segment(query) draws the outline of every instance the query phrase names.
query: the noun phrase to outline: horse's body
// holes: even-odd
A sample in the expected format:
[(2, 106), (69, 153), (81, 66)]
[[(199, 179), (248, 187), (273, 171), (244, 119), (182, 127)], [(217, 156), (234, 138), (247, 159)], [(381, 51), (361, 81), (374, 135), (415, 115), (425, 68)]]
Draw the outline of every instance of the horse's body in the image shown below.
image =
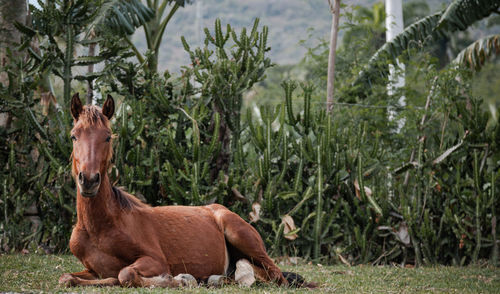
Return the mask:
[(75, 120), (72, 136), (74, 142), (73, 155), (73, 172), (77, 186), (77, 222), (70, 239), (70, 249), (86, 268), (83, 272), (61, 275), (60, 283), (68, 286), (81, 285), (161, 286), (166, 287), (179, 286), (180, 282), (170, 277), (187, 272), (199, 280), (205, 280), (211, 275), (226, 275), (230, 262), (236, 262), (235, 258), (245, 258), (250, 261), (257, 277), (265, 281), (274, 281), (280, 284), (288, 284), (281, 271), (267, 255), (261, 237), (254, 228), (238, 216), (223, 206), (216, 204), (198, 207), (176, 206), (150, 207), (133, 196), (112, 186), (107, 175), (107, 170), (112, 153), (109, 121), (114, 111), (114, 101), (109, 97), (101, 110), (94, 106), (82, 106), (79, 98), (76, 94), (72, 100), (72, 113)]

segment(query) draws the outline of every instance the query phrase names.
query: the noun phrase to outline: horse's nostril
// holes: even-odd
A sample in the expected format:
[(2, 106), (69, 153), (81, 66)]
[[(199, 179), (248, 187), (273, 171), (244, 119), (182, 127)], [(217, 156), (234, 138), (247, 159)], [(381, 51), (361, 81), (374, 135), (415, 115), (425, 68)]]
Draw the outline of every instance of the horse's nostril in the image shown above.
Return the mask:
[(97, 173), (92, 180), (93, 183), (99, 183), (100, 179), (100, 173)]
[(78, 180), (81, 185), (83, 185), (85, 181), (84, 180), (84, 176), (82, 172), (81, 171), (78, 175)]

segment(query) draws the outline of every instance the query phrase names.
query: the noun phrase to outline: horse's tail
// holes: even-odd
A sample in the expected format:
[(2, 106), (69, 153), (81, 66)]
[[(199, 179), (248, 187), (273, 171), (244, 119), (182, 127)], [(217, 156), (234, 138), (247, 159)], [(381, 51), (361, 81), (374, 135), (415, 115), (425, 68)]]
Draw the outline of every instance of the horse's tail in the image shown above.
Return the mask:
[(283, 275), (288, 282), (291, 287), (311, 288), (317, 288), (317, 283), (311, 282), (306, 282), (304, 278), (300, 275), (296, 273), (290, 272), (282, 272)]

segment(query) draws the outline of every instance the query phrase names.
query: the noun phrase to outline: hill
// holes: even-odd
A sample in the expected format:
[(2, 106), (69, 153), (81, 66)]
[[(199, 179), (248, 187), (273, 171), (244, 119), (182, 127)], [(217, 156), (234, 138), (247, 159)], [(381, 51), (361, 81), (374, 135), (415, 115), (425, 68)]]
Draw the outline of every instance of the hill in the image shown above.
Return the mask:
[[(273, 62), (280, 64), (293, 64), (302, 59), (306, 51), (306, 47), (311, 47), (318, 38), (326, 38), (330, 34), (331, 16), (327, 0), (255, 0), (249, 1), (227, 0), (198, 0), (178, 11), (169, 24), (162, 44), (159, 64), (161, 70), (179, 71), (180, 66), (189, 64), (189, 59), (181, 44), (180, 38), (183, 34), (191, 46), (195, 46), (203, 40), (204, 35), (202, 31), (204, 27), (213, 28), (215, 19), (219, 17), (224, 25), (228, 23), (236, 28), (249, 27), (257, 16), (261, 19), (260, 24), (269, 26), (269, 44), (272, 49), (270, 54)], [(132, 38), (143, 53), (146, 47), (143, 31), (139, 30)], [(360, 5), (370, 6), (379, 1), (371, 0), (365, 1), (357, 0), (341, 1), (346, 7)], [(442, 6), (448, 0), (427, 1), (432, 11)], [(298, 43), (302, 40), (306, 41), (303, 46)], [(200, 17), (197, 23), (197, 13)]]

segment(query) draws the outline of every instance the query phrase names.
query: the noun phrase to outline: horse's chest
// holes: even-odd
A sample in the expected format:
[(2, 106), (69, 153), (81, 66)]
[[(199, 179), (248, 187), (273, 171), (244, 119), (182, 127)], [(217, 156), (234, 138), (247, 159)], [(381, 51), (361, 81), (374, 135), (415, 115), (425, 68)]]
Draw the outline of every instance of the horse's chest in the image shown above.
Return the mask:
[(140, 250), (138, 245), (129, 237), (125, 234), (118, 231), (108, 232), (104, 234), (93, 237), (93, 242), (96, 248), (105, 253), (114, 256), (127, 262), (132, 263)]
[(99, 259), (94, 257), (102, 258), (106, 256), (111, 259), (127, 264), (133, 262), (134, 256), (137, 252), (137, 247), (125, 234), (118, 232), (104, 232), (97, 234), (90, 234), (85, 230), (74, 229), (70, 242), (70, 248), (73, 254), (80, 259), (95, 260)]

